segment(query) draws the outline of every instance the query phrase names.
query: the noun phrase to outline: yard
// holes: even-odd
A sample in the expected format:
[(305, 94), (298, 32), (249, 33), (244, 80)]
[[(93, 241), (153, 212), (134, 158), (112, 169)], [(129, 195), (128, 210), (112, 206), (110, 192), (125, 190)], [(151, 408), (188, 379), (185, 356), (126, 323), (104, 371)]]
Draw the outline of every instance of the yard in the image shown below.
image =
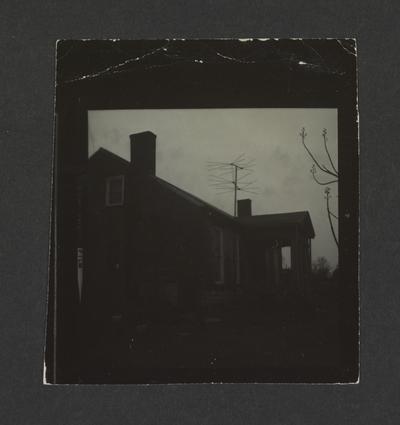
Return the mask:
[(129, 382), (144, 382), (258, 381), (290, 381), (294, 382), (321, 381), (339, 381), (344, 357), (339, 305), (331, 290), (311, 301), (288, 299), (257, 298), (251, 300), (239, 297), (228, 306), (216, 305), (207, 312), (201, 320), (188, 316), (162, 318), (156, 321), (138, 324), (127, 331), (116, 325), (106, 337), (87, 353), (90, 367), (85, 369), (83, 381), (120, 383)]

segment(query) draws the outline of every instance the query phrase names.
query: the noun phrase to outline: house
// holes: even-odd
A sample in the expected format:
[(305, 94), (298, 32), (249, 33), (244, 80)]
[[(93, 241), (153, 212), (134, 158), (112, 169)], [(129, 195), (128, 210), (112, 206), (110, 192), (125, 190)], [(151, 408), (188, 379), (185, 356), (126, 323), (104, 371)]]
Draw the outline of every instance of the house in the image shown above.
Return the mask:
[[(139, 320), (143, 315), (162, 319), (166, 312), (174, 310), (189, 314), (200, 314), (205, 300), (209, 299), (210, 294), (253, 293), (271, 294), (289, 290), (303, 292), (311, 269), (311, 240), (315, 235), (308, 212), (261, 215), (253, 216), (251, 212), (251, 200), (238, 200), (238, 217), (234, 217), (156, 176), (156, 135), (147, 131), (131, 135), (131, 160), (127, 161), (101, 147), (89, 160), (87, 174), (82, 182), (82, 220), (85, 231), (82, 240), (83, 247), (82, 300), (91, 319), (105, 318)], [(290, 270), (282, 270), (282, 247), (290, 247)]]

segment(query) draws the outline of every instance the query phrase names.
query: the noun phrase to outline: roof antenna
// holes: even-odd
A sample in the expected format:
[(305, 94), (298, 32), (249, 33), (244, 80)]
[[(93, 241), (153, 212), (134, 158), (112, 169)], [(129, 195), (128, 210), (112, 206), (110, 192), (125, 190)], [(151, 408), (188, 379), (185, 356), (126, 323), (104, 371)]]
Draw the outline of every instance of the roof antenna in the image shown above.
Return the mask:
[(234, 216), (237, 217), (237, 197), (239, 191), (254, 194), (258, 194), (258, 188), (254, 186), (257, 180), (251, 180), (251, 174), (254, 172), (255, 160), (246, 158), (244, 153), (243, 153), (230, 162), (222, 162), (208, 161), (207, 165), (209, 176), (210, 185), (216, 189), (218, 194), (234, 193)]

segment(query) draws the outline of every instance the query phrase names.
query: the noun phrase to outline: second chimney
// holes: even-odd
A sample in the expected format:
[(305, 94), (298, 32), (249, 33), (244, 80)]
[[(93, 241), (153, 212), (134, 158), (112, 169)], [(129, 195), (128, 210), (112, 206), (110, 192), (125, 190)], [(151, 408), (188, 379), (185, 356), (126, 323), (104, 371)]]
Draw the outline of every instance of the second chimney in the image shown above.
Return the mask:
[(247, 217), (252, 215), (252, 212), (251, 199), (241, 199), (243, 200), (238, 200), (237, 203), (238, 217)]
[(131, 157), (131, 164), (136, 172), (140, 174), (155, 175), (156, 169), (156, 135), (148, 130), (144, 132), (138, 133), (130, 135)]

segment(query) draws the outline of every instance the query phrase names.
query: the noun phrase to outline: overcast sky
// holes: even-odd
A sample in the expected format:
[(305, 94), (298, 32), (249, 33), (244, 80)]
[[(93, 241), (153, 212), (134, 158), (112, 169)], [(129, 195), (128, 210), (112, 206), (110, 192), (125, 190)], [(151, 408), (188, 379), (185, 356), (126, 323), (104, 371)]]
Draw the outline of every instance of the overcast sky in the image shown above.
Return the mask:
[[(255, 159), (253, 177), (257, 180), (258, 194), (239, 194), (238, 199), (251, 197), (253, 214), (264, 214), (308, 210), (317, 236), (312, 242), (313, 260), (320, 256), (325, 256), (334, 268), (337, 263), (337, 249), (331, 234), (324, 201), (324, 188), (313, 181), (309, 171), (313, 163), (303, 148), (299, 134), (302, 126), (306, 128), (308, 145), (322, 163), (329, 165), (323, 146), (322, 131), (325, 127), (328, 132), (328, 144), (334, 163), (337, 164), (337, 109), (188, 109), (170, 110), (135, 110), (89, 111), (89, 156), (102, 147), (128, 160), (130, 156), (129, 134), (150, 130), (157, 135), (156, 171), (158, 176), (224, 210), (233, 214), (233, 193), (219, 195), (210, 183), (207, 161), (229, 162), (243, 153), (250, 159)], [(337, 184), (332, 187), (332, 210), (337, 212)]]

